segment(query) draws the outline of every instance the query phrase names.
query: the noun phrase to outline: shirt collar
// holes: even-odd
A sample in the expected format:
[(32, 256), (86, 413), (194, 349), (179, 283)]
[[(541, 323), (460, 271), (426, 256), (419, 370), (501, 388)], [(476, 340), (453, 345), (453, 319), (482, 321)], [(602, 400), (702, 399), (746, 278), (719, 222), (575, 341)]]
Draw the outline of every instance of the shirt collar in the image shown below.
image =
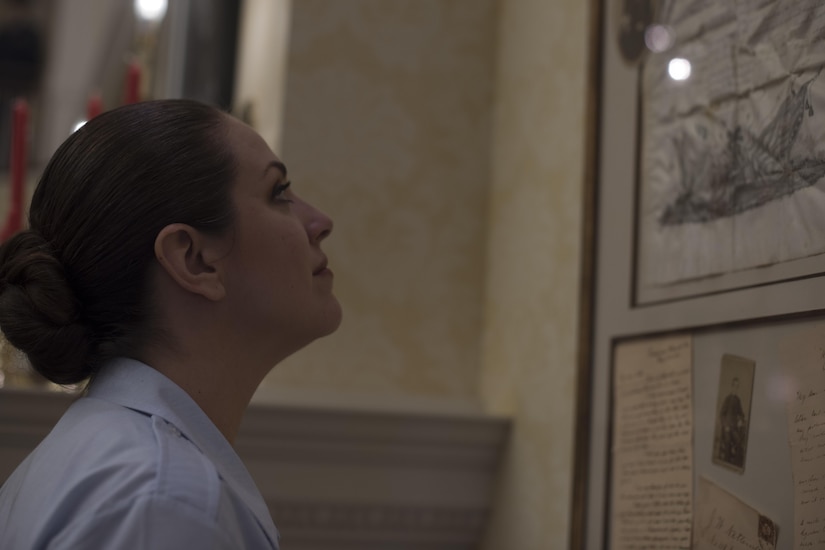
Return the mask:
[(103, 366), (90, 383), (87, 393), (88, 397), (104, 400), (151, 415), (159, 416), (173, 425), (205, 455), (214, 463), (219, 473), (236, 491), (244, 503), (254, 514), (273, 546), (277, 547), (277, 531), (264, 501), (248, 471), (231, 445), (203, 411), (185, 391), (157, 370), (137, 360), (126, 358), (118, 358)]

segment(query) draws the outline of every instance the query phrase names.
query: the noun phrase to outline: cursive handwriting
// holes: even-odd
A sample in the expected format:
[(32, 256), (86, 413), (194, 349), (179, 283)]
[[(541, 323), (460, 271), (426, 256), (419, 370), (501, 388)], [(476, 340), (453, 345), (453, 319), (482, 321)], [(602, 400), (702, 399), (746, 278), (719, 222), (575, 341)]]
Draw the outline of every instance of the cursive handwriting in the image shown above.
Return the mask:
[(788, 411), (789, 431), (795, 491), (795, 537), (796, 547), (806, 549), (825, 548), (825, 385), (815, 384), (796, 390), (794, 399), (790, 401)]
[(635, 346), (633, 360), (621, 360), (626, 356), (618, 352), (614, 378), (613, 475), (611, 546), (618, 549), (684, 549), (690, 546), (692, 522), (692, 413), (690, 343), (689, 337)]

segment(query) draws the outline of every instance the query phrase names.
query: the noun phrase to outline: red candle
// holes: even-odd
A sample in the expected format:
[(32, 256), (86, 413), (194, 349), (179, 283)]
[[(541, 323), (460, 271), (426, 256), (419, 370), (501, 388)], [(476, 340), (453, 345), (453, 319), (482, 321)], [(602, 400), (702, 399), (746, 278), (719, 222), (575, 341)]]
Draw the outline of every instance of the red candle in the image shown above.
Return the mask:
[(141, 68), (137, 61), (132, 61), (128, 67), (126, 77), (125, 104), (131, 104), (139, 101), (139, 92), (141, 73)]
[(29, 110), (27, 102), (23, 99), (18, 99), (13, 106), (13, 119), (10, 168), (11, 172), (10, 176), (11, 192), (9, 213), (4, 227), (0, 236), (0, 240), (6, 240), (22, 228), (23, 194), (27, 164), (27, 131)]
[(102, 112), (102, 99), (99, 93), (93, 93), (89, 98), (87, 104), (87, 121), (91, 120)]

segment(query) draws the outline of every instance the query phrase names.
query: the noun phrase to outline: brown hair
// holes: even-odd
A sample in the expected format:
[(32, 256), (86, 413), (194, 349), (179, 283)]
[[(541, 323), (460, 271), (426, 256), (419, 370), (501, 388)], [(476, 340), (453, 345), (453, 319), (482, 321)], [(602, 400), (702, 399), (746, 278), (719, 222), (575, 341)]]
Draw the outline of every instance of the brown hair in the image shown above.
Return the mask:
[(225, 114), (210, 106), (190, 100), (157, 100), (120, 107), (96, 117), (72, 135), (60, 146), (46, 167), (34, 194), (29, 213), (29, 227), (0, 246), (0, 328), (10, 343), (25, 353), (35, 370), (53, 382), (64, 384), (78, 383), (96, 372), (104, 361), (117, 356), (136, 356), (154, 332), (149, 272), (154, 260), (154, 241), (159, 231), (170, 223), (183, 223), (213, 235), (228, 231), (234, 219), (230, 190), (237, 166), (226, 139)]

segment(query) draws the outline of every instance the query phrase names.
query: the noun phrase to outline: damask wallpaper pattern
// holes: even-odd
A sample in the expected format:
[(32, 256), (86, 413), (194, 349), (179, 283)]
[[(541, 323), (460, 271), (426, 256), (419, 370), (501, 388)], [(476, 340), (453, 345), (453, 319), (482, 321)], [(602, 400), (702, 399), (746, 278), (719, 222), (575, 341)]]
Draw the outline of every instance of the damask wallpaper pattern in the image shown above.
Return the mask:
[(429, 412), (451, 405), (513, 418), (514, 426), (484, 547), (535, 550), (566, 547), (570, 499), (584, 131), (588, 4), (572, 0), (293, 0), (282, 151), (298, 190), (332, 215), (338, 225), (326, 244), (346, 318), (339, 332), (281, 364), (266, 380), (258, 398), (285, 400), (292, 395), (313, 394), (317, 403), (392, 407), (423, 404)]
[(334, 388), (339, 398), (343, 394), (391, 397), (396, 403), (421, 399), (477, 402), (487, 208), (490, 174), (492, 85), (495, 44), (494, 2), (490, 0), (346, 0), (299, 0), (293, 2), (281, 154), (288, 166), (295, 190), (329, 213), (337, 226), (324, 246), (336, 276), (336, 292), (346, 312), (339, 332), (288, 360), (272, 373), (259, 394)]

